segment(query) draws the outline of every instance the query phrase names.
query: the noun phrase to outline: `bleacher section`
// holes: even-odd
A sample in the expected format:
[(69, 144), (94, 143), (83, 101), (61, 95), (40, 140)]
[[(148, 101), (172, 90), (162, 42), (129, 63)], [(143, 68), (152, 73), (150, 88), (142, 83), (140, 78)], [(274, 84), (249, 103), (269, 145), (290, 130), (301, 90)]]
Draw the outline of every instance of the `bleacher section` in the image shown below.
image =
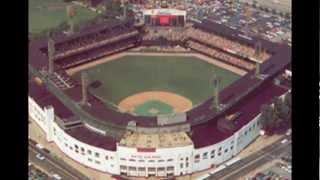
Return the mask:
[(213, 58), (224, 62), (225, 63), (232, 65), (245, 70), (248, 71), (252, 70), (256, 67), (253, 64), (231, 55), (222, 51), (217, 50), (204, 45), (194, 41), (190, 40), (189, 39), (186, 43), (190, 48), (208, 56), (213, 57)]

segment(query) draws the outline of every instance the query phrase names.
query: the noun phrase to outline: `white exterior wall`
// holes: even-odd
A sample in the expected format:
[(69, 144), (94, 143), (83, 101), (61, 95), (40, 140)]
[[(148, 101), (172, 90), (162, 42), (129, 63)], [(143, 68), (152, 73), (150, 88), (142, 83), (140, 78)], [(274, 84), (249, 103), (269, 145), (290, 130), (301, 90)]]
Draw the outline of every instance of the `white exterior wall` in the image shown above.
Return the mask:
[[(155, 152), (138, 152), (136, 148), (125, 147), (121, 146), (117, 146), (117, 152), (119, 159), (119, 166), (132, 167), (137, 167), (137, 172), (129, 171), (129, 167), (126, 171), (120, 170), (123, 172), (127, 172), (128, 175), (137, 176), (139, 172), (142, 176), (147, 176), (147, 174), (153, 174), (153, 170), (152, 172), (148, 172), (148, 168), (155, 168), (155, 175), (162, 176), (167, 176), (168, 173), (172, 173), (176, 176), (188, 174), (192, 173), (192, 160), (193, 144), (188, 146), (171, 148), (166, 148), (156, 149)], [(145, 173), (138, 171), (138, 167), (146, 167)], [(168, 167), (174, 167), (173, 172), (169, 169), (168, 171)], [(164, 171), (158, 171), (158, 168), (164, 168)]]
[(47, 133), (48, 132), (48, 128), (47, 124), (46, 117), (47, 116), (45, 111), (32, 99), (34, 98), (28, 97), (28, 109), (29, 115), (32, 119), (36, 121), (39, 126)]
[[(167, 167), (174, 167), (172, 172), (174, 176), (178, 176), (192, 173), (198, 171), (204, 170), (209, 168), (213, 165), (218, 165), (228, 160), (237, 154), (257, 137), (259, 136), (260, 124), (256, 125), (260, 115), (255, 118), (230, 137), (216, 144), (198, 149), (194, 149), (193, 145), (181, 147), (156, 149), (156, 152), (137, 152), (136, 148), (125, 147), (117, 145), (117, 152), (110, 151), (92, 146), (79, 141), (66, 133), (54, 122), (52, 117), (48, 117), (54, 112), (50, 107), (43, 110), (33, 99), (29, 97), (29, 114), (36, 122), (47, 134), (47, 140), (55, 142), (60, 149), (71, 158), (80, 163), (91, 168), (101, 171), (119, 175), (120, 173), (120, 166), (131, 167), (145, 167), (146, 169), (145, 173), (139, 173), (138, 169), (135, 171), (131, 171), (127, 168), (126, 175), (135, 176), (147, 176), (148, 172), (148, 167), (156, 168), (155, 175), (161, 176), (165, 176), (172, 171), (167, 171)], [(163, 173), (157, 171), (157, 169), (162, 167), (166, 168)], [(195, 156), (199, 154), (199, 161), (195, 162)], [(99, 153), (99, 157), (95, 157), (95, 153)], [(78, 146), (78, 154), (76, 151), (76, 146)], [(129, 159), (134, 159), (135, 161), (129, 161)], [(80, 148), (84, 149), (83, 154)], [(220, 155), (218, 155), (219, 151), (221, 147)], [(214, 154), (210, 153), (214, 150)], [(91, 154), (87, 152), (91, 150)], [(188, 162), (188, 167), (185, 166)], [(143, 162), (138, 160), (143, 160)]]
[[(87, 166), (100, 171), (107, 172), (111, 172), (115, 174), (118, 174), (119, 172), (117, 160), (116, 152), (103, 149), (89, 145), (79, 141), (63, 131), (55, 122), (53, 126), (55, 132), (53, 133), (54, 135), (54, 141), (60, 149), (62, 151), (70, 157), (76, 161)], [(100, 156), (95, 156), (96, 153), (100, 154), (98, 155)], [(81, 150), (83, 147), (84, 151)], [(91, 153), (88, 152), (91, 151)], [(78, 148), (75, 147), (77, 146)], [(77, 150), (78, 152), (75, 151)]]

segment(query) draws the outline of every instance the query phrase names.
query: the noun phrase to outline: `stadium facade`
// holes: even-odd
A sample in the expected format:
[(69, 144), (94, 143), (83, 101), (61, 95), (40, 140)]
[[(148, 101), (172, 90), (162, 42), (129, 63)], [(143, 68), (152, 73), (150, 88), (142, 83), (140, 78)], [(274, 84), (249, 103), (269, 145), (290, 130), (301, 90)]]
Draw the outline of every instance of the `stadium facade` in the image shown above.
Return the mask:
[[(62, 35), (55, 37), (56, 55), (54, 63), (54, 72), (48, 75), (48, 68), (47, 39), (30, 42), (29, 51), (29, 109), (29, 115), (45, 133), (48, 142), (53, 142), (70, 158), (88, 167), (104, 172), (117, 175), (136, 176), (179, 176), (193, 173), (217, 166), (236, 155), (258, 137), (261, 128), (260, 115), (260, 107), (264, 104), (270, 104), (273, 97), (281, 96), (287, 92), (288, 88), (275, 84), (274, 81), (277, 76), (285, 71), (291, 63), (291, 50), (288, 46), (281, 44), (276, 44), (260, 39), (245, 37), (236, 31), (215, 23), (206, 21), (192, 25), (194, 28), (210, 33), (214, 33), (224, 37), (253, 47), (258, 40), (262, 45), (272, 56), (260, 65), (260, 75), (256, 75), (255, 70), (250, 71), (238, 80), (220, 92), (219, 98), (221, 106), (219, 111), (212, 111), (212, 98), (186, 112), (184, 122), (162, 125), (157, 124), (156, 118), (150, 117), (140, 117), (114, 111), (105, 107), (101, 108), (97, 99), (88, 94), (88, 106), (84, 107), (79, 104), (81, 100), (81, 85), (72, 82), (71, 78), (64, 72), (65, 69), (95, 60), (97, 58), (120, 52), (141, 45), (141, 33), (131, 24), (101, 25), (68, 37)], [(200, 41), (190, 38), (182, 39), (178, 44), (187, 45), (186, 41)], [(80, 39), (82, 43), (71, 43)], [(102, 36), (106, 32), (111, 35)], [(89, 38), (96, 38), (99, 40), (93, 40)], [(96, 33), (100, 33), (100, 38)]]

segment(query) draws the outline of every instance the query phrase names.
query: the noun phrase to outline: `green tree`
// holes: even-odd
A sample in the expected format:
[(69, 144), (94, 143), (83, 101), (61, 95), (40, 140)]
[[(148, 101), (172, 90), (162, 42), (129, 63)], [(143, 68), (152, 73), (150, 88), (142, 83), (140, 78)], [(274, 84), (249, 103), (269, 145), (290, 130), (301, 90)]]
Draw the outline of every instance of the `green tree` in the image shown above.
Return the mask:
[(273, 127), (275, 122), (276, 116), (272, 107), (269, 105), (268, 105), (265, 104), (261, 106), (261, 117), (260, 115), (261, 123), (263, 128), (272, 127)]

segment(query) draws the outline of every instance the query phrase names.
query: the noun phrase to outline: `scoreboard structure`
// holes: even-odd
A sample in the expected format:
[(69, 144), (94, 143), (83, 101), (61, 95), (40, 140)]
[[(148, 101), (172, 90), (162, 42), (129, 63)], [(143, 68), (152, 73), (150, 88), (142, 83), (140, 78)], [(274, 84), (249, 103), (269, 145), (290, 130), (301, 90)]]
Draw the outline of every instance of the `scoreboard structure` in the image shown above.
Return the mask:
[(148, 9), (143, 11), (144, 23), (145, 25), (150, 26), (175, 26), (182, 27), (185, 25), (186, 21), (186, 11), (175, 9)]

